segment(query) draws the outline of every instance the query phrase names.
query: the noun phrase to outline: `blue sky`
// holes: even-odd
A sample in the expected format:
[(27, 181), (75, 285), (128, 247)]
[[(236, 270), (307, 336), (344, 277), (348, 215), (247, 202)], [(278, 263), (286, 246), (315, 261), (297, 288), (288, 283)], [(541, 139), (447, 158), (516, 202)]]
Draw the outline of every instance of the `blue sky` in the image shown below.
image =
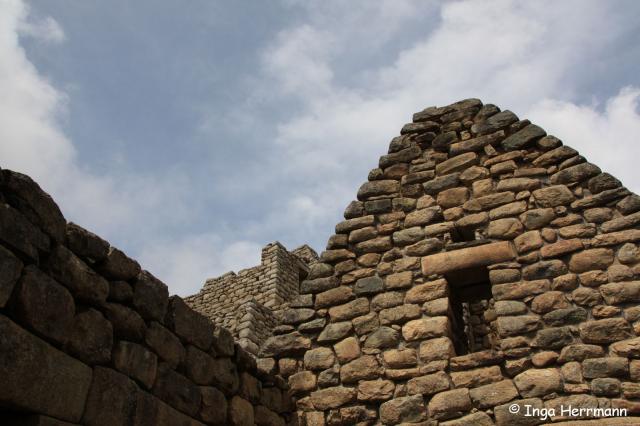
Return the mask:
[(259, 263), (260, 247), (276, 239), (292, 249), (306, 242), (320, 252), (346, 206), (410, 114), (427, 106), (447, 104), (466, 97), (477, 97), (530, 119), (575, 148), (638, 193), (640, 180), (635, 170), (640, 130), (640, 3), (636, 1), (374, 1), (154, 1), (0, 0), (0, 166), (31, 174), (57, 200), (66, 217), (95, 232), (140, 261), (143, 266), (167, 282), (171, 291), (185, 296), (197, 291), (205, 278)]

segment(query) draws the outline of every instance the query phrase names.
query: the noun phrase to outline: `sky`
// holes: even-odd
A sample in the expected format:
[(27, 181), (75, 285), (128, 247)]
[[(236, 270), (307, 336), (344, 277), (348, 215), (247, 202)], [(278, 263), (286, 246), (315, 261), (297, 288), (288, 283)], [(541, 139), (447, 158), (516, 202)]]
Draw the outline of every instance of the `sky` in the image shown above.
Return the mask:
[(443, 105), (474, 96), (533, 121), (621, 180), (631, 191), (640, 192), (640, 176), (635, 169), (640, 153), (640, 2), (634, 0), (520, 1), (331, 0), (315, 1), (281, 0), (248, 1), (172, 0), (0, 0), (0, 166), (30, 175), (55, 198), (66, 218), (100, 235), (168, 284), (170, 292), (184, 296), (197, 292), (206, 278), (259, 264), (261, 247), (277, 240), (291, 250), (305, 243), (321, 252), (345, 208), (400, 128), (415, 112), (432, 105)]

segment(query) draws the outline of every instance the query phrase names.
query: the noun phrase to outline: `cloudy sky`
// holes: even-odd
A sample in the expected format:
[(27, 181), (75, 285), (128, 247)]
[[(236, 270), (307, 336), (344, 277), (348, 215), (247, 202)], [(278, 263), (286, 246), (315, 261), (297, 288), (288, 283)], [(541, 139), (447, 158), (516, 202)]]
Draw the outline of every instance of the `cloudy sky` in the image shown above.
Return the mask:
[(56, 199), (67, 218), (95, 232), (128, 253), (169, 285), (171, 292), (186, 295), (196, 292), (205, 278), (259, 263), (260, 247), (276, 239), (291, 249), (306, 242), (321, 252), (344, 208), (411, 113), (432, 105), (442, 105), (475, 96), (534, 121), (639, 192), (640, 180), (636, 163), (640, 155), (640, 1), (464, 1), (360, 0), (339, 1), (81, 0), (0, 0), (0, 166), (30, 174)]

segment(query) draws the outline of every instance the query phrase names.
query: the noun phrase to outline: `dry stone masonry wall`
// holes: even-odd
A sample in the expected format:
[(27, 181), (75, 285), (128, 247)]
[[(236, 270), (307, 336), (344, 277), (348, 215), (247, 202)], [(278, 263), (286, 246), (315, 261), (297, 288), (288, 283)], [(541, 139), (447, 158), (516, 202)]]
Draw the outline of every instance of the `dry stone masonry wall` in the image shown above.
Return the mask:
[(186, 303), (218, 325), (230, 330), (241, 346), (252, 354), (257, 354), (259, 347), (280, 323), (279, 317), (289, 301), (298, 295), (300, 280), (308, 274), (308, 265), (318, 260), (318, 255), (309, 247), (304, 245), (290, 252), (280, 243), (276, 242), (263, 247), (261, 264), (255, 267), (242, 270), (237, 273), (229, 272), (219, 277), (207, 280), (198, 294), (185, 298)]
[(95, 235), (72, 223), (67, 223), (54, 201), (27, 176), (7, 170), (0, 170), (0, 424), (61, 426), (80, 425), (130, 426), (253, 425), (276, 425), (295, 424), (294, 407), (283, 380), (257, 369), (255, 358), (235, 342), (231, 333), (188, 307), (179, 296), (169, 297), (167, 286), (119, 250)]
[(264, 372), (285, 377), (296, 400), (300, 423), (308, 426), (368, 424), (475, 425), (539, 425), (546, 421), (511, 413), (510, 404), (550, 409), (565, 406), (592, 408), (625, 408), (629, 418), (590, 420), (589, 414), (578, 425), (640, 424), (640, 377), (640, 250), (640, 198), (623, 187), (621, 183), (538, 126), (491, 105), (470, 98), (443, 108), (432, 107), (416, 114), (394, 140), (346, 210), (318, 263), (313, 264), (282, 326), (262, 346), (257, 366)]

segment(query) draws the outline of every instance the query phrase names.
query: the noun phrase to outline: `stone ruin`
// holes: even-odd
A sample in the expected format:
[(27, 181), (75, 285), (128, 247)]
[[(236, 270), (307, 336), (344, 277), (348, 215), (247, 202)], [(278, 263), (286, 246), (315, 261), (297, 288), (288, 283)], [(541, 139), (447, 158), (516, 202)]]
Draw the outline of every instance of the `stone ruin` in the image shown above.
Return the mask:
[[(640, 197), (538, 126), (476, 99), (469, 99), (444, 107), (430, 107), (414, 115), (360, 188), (319, 258), (307, 246), (290, 252), (276, 242), (264, 248), (261, 266), (207, 281), (199, 294), (184, 299), (168, 296), (167, 287), (123, 253), (79, 226), (66, 222), (53, 201), (28, 177), (3, 169), (0, 179), (0, 416), (5, 424), (54, 425), (388, 425), (461, 426), (554, 424), (563, 426), (640, 425)], [(562, 407), (577, 409), (579, 416), (568, 416)], [(537, 409), (538, 416), (523, 415)]]
[(308, 275), (309, 265), (318, 260), (318, 254), (306, 244), (290, 252), (281, 243), (275, 242), (264, 247), (262, 251), (261, 264), (255, 267), (242, 270), (237, 273), (229, 272), (217, 278), (208, 279), (199, 293), (184, 299), (186, 303), (218, 325), (227, 329), (233, 334), (240, 346), (255, 355), (264, 341), (272, 335), (274, 328), (280, 325), (282, 313), (288, 308), (288, 302), (298, 295), (300, 282)]

